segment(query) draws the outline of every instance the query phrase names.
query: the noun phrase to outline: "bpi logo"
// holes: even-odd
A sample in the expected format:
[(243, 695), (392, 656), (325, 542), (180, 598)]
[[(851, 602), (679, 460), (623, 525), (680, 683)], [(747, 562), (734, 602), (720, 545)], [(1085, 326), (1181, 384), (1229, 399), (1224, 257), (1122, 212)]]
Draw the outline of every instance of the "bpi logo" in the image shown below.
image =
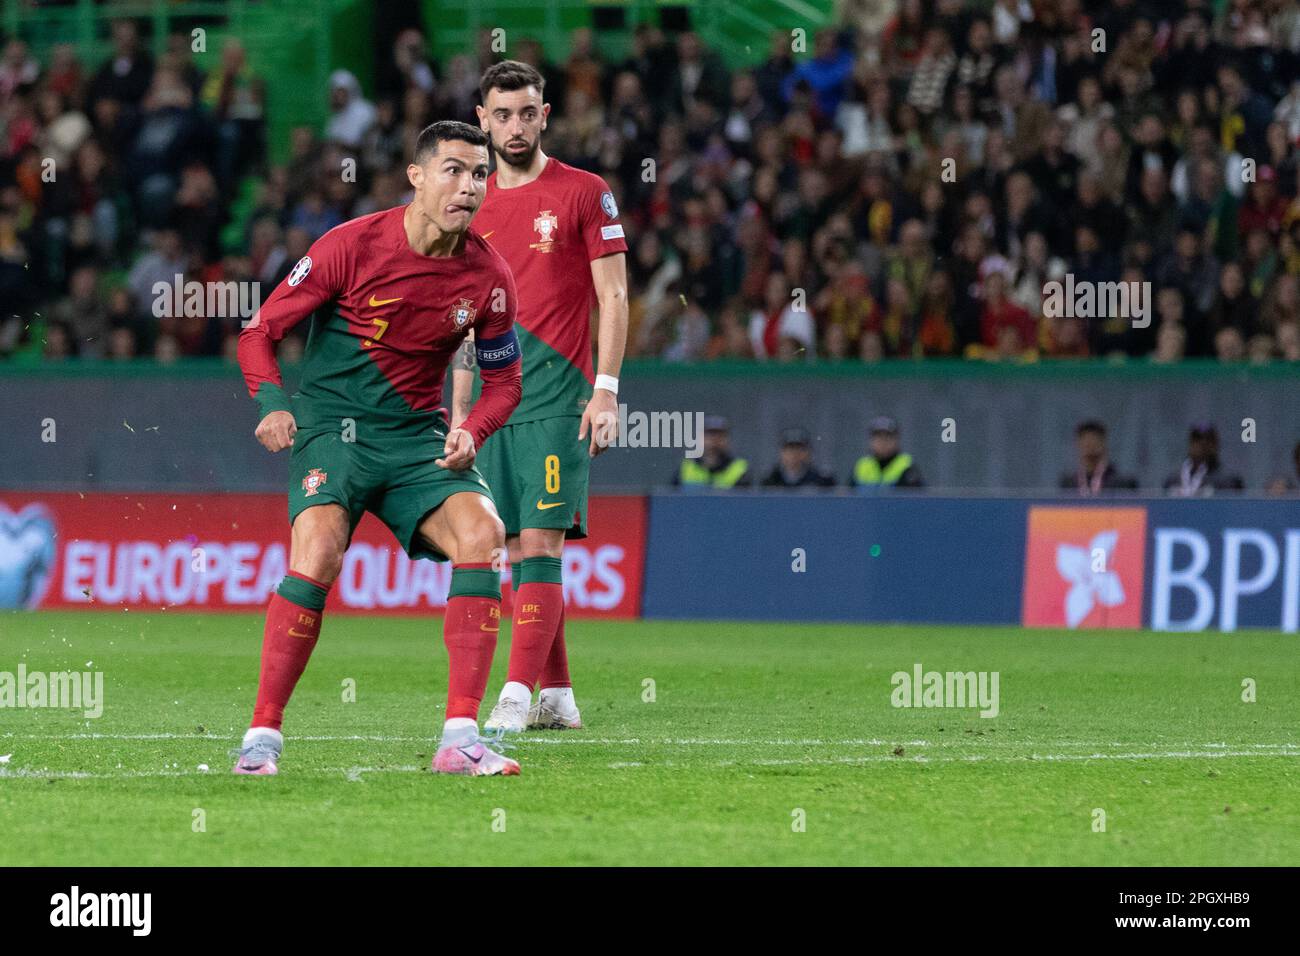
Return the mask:
[(1145, 508), (1043, 507), (1030, 507), (1022, 604), (1022, 624), (1035, 627), (1137, 628), (1141, 626), (1146, 524)]

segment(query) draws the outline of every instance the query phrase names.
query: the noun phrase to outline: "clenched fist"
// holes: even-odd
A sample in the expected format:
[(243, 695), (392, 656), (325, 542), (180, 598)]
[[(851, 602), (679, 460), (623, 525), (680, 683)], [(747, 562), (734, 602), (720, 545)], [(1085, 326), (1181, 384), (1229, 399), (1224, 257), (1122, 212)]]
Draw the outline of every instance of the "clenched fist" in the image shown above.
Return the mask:
[(292, 413), (285, 411), (275, 411), (268, 414), (258, 425), (255, 435), (261, 444), (273, 453), (292, 446), (297, 429), (296, 422)]
[(435, 464), (456, 471), (466, 470), (474, 463), (476, 452), (475, 442), (469, 432), (460, 428), (452, 428), (446, 437), (443, 457), (435, 460)]

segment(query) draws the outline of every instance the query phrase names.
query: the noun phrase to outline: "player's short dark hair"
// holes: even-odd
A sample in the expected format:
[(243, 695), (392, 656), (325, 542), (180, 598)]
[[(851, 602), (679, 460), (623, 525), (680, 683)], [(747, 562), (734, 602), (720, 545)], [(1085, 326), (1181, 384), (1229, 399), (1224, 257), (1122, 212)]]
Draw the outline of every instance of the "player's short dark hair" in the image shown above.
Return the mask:
[(540, 94), (544, 94), (545, 80), (539, 71), (531, 65), (515, 60), (504, 60), (491, 65), (484, 71), (480, 83), (480, 93), (484, 106), (490, 90), (497, 89), (508, 92), (524, 89), (530, 86), (535, 86)]
[(473, 145), (486, 147), (488, 143), (488, 135), (479, 128), (459, 121), (443, 120), (432, 123), (423, 129), (417, 139), (413, 160), (416, 165), (422, 165), (432, 154), (437, 152), (438, 144), (443, 141), (464, 141)]
[(1101, 438), (1105, 438), (1107, 432), (1104, 423), (1096, 419), (1087, 419), (1079, 423), (1076, 428), (1076, 436), (1081, 436), (1088, 433), (1095, 434)]

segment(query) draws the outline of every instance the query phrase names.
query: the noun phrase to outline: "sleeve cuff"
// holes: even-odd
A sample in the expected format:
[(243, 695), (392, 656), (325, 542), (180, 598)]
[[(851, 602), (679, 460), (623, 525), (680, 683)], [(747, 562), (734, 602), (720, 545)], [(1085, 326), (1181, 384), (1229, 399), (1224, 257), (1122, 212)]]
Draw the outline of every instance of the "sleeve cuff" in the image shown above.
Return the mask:
[(275, 411), (285, 411), (292, 414), (293, 410), (291, 402), (281, 386), (270, 382), (264, 382), (258, 389), (255, 399), (263, 418)]

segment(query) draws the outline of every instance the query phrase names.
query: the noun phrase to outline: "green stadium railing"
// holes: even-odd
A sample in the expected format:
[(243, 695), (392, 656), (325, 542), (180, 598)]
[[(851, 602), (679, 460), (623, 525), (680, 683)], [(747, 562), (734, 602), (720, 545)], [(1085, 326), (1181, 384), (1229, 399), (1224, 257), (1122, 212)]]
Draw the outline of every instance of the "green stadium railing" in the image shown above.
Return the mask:
[(811, 32), (833, 22), (833, 0), (424, 0), (423, 7), (434, 54), (443, 60), (474, 49), (480, 30), (504, 28), (507, 54), (512, 52), (511, 44), (516, 36), (539, 40), (549, 59), (560, 63), (568, 56), (570, 32), (581, 27), (595, 28), (598, 11), (622, 11), (623, 26), (618, 29), (599, 29), (594, 36), (596, 46), (607, 62), (618, 62), (629, 54), (633, 28), (642, 23), (660, 23), (663, 16), (684, 16), (706, 45), (719, 52), (732, 68), (754, 65), (766, 57), (771, 33), (804, 28), (811, 50)]

